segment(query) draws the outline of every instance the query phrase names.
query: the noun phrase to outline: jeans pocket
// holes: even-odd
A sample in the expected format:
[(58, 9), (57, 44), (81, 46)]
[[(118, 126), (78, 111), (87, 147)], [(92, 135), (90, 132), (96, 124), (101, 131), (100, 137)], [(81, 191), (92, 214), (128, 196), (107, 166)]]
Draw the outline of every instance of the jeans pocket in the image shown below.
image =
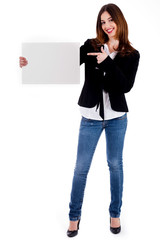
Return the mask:
[(82, 116), (82, 121), (85, 122), (91, 122), (92, 120), (93, 119), (89, 119)]
[(97, 121), (92, 119), (86, 118), (82, 116), (81, 125), (84, 126), (92, 126), (98, 123), (97, 122)]
[(127, 113), (125, 113), (125, 114), (117, 118), (117, 120), (123, 120), (127, 118)]

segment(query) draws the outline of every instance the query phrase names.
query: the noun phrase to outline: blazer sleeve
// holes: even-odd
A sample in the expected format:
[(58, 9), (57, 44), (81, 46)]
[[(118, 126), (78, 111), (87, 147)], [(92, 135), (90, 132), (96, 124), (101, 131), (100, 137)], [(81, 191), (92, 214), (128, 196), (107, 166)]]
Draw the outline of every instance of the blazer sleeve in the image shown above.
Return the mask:
[(104, 72), (106, 73), (102, 80), (102, 84), (103, 88), (106, 92), (110, 92), (125, 93), (129, 92), (133, 86), (135, 79), (136, 73), (138, 68), (140, 56), (139, 52), (136, 50), (134, 53), (124, 57), (119, 58), (119, 63), (118, 63), (112, 59), (111, 59), (109, 55), (103, 62), (99, 64), (100, 69)]
[(89, 39), (88, 39), (83, 43), (85, 44), (80, 47), (80, 65), (86, 62), (87, 58), (88, 49), (89, 43)]

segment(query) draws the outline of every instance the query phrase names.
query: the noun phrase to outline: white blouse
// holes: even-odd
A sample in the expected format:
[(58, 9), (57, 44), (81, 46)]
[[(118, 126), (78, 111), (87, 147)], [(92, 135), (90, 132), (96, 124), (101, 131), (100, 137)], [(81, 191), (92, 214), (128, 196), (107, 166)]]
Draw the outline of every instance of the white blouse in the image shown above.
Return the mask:
[[(103, 90), (103, 97), (104, 115), (104, 120), (107, 120), (119, 117), (125, 114), (125, 112), (119, 112), (112, 110), (110, 103), (109, 94), (107, 93)], [(99, 120), (103, 120), (99, 114), (99, 110), (100, 106), (98, 108), (96, 112), (96, 106), (91, 108), (90, 108), (79, 106), (79, 109), (82, 116), (89, 119)], [(109, 51), (108, 45), (106, 44), (104, 44), (104, 49), (109, 56), (113, 59), (114, 59), (117, 53), (117, 51), (115, 51), (111, 53)]]

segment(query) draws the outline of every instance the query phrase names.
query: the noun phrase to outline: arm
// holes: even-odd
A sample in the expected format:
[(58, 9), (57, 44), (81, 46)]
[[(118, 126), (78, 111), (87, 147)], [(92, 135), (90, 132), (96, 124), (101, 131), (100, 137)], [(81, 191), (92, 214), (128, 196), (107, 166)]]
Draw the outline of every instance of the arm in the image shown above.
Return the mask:
[(88, 39), (83, 43), (85, 44), (80, 47), (80, 65), (86, 62), (88, 50), (89, 44), (89, 39)]
[(106, 74), (103, 78), (103, 84), (102, 82), (103, 88), (106, 92), (111, 92), (126, 93), (130, 91), (133, 86), (135, 79), (135, 78), (139, 63), (140, 55), (138, 51), (135, 52), (135, 53), (128, 56), (122, 57), (119, 62), (119, 64), (118, 64), (108, 56), (104, 61), (99, 64), (100, 69), (104, 72), (106, 72)]

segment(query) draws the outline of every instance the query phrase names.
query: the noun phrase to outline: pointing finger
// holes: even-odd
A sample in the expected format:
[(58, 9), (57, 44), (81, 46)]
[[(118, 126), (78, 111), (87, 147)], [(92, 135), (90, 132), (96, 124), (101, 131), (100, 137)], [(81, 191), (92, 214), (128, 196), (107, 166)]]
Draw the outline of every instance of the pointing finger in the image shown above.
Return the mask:
[(87, 53), (87, 55), (97, 56), (101, 53)]

